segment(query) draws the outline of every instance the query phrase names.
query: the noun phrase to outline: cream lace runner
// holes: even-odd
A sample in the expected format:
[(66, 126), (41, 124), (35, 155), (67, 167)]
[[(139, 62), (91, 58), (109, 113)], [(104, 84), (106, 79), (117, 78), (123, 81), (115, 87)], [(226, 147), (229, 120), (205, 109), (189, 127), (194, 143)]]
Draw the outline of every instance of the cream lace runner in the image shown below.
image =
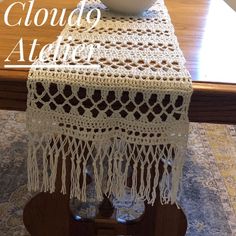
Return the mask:
[[(188, 111), (192, 91), (190, 74), (185, 67), (185, 60), (178, 44), (171, 21), (164, 3), (160, 0), (157, 4), (142, 16), (124, 16), (111, 13), (100, 3), (94, 1), (90, 2), (91, 7), (99, 7), (102, 11), (102, 18), (97, 27), (90, 31), (86, 31), (86, 21), (83, 27), (66, 27), (61, 34), (63, 38), (62, 46), (69, 41), (67, 37), (71, 36), (70, 44), (73, 48), (80, 44), (101, 44), (100, 48), (93, 55), (89, 64), (80, 54), (78, 65), (96, 64), (100, 65), (101, 69), (56, 68), (35, 68), (30, 71), (28, 82), (28, 95), (27, 124), (30, 132), (28, 164), (28, 185), (30, 190), (38, 190), (54, 192), (59, 160), (62, 158), (61, 192), (65, 194), (69, 192), (71, 196), (86, 202), (86, 176), (88, 167), (92, 167), (95, 180), (97, 199), (102, 200), (104, 192), (108, 196), (113, 195), (119, 198), (124, 194), (127, 184), (131, 189), (131, 193), (134, 198), (140, 198), (154, 205), (159, 186), (161, 203), (176, 203), (181, 179), (189, 128)], [(43, 63), (38, 61), (34, 65), (74, 65), (73, 61), (63, 62), (61, 58), (54, 62), (52, 54), (48, 50), (49, 60)], [(67, 175), (71, 178), (70, 189), (67, 188), (66, 179)], [(158, 168), (163, 163), (163, 174)], [(60, 55), (63, 56), (65, 52), (61, 50)]]

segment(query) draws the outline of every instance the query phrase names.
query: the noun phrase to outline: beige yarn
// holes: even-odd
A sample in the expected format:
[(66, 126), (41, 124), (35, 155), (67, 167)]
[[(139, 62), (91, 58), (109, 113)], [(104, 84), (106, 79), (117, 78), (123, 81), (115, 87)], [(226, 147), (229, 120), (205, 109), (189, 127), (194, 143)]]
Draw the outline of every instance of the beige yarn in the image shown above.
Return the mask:
[[(73, 48), (80, 44), (100, 44), (100, 48), (94, 53), (89, 64), (81, 55), (78, 64), (91, 65), (100, 65), (101, 69), (87, 69), (63, 68), (64, 65), (74, 65), (73, 61), (63, 62), (59, 59), (54, 63), (50, 50), (47, 52), (50, 59), (43, 63), (38, 61), (33, 65), (61, 65), (61, 68), (35, 68), (30, 70), (28, 82), (28, 91), (27, 125), (30, 133), (29, 144), (28, 169), (28, 182), (29, 190), (40, 190), (54, 192), (57, 173), (58, 158), (62, 156), (62, 193), (68, 193), (72, 196), (86, 202), (86, 168), (92, 165), (96, 188), (97, 198), (102, 200), (104, 192), (108, 197), (112, 194), (119, 198), (124, 194), (132, 165), (131, 183), (132, 182), (131, 192), (134, 198), (141, 198), (154, 205), (159, 185), (161, 203), (176, 203), (181, 180), (189, 129), (188, 111), (192, 90), (190, 73), (185, 68), (185, 60), (178, 44), (171, 21), (164, 3), (160, 1), (142, 16), (124, 16), (111, 13), (99, 2), (91, 1), (88, 7), (99, 7), (102, 12), (102, 19), (96, 28), (90, 31), (86, 31), (86, 21), (80, 28), (67, 26), (60, 35), (64, 38), (63, 43), (67, 43), (69, 35), (74, 39), (69, 43)], [(71, 177), (71, 188), (66, 190), (66, 177), (68, 173)], [(160, 175), (158, 167), (160, 162), (164, 162), (164, 174)], [(66, 172), (67, 159), (71, 160), (71, 173)], [(65, 55), (62, 50), (59, 55)]]

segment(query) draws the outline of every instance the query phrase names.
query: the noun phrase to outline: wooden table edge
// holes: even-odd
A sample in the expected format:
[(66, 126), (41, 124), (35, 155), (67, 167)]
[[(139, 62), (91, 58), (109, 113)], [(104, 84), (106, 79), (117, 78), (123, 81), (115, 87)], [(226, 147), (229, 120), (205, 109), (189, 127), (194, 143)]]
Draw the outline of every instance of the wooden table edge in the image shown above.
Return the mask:
[[(193, 95), (191, 101), (190, 107), (189, 114), (190, 121), (195, 122), (220, 123), (232, 124), (236, 124), (236, 84), (215, 83), (209, 82), (197, 82), (193, 81)], [(25, 111), (27, 106), (27, 80), (23, 76), (15, 77), (11, 76), (7, 77), (0, 75), (0, 109), (6, 110)]]

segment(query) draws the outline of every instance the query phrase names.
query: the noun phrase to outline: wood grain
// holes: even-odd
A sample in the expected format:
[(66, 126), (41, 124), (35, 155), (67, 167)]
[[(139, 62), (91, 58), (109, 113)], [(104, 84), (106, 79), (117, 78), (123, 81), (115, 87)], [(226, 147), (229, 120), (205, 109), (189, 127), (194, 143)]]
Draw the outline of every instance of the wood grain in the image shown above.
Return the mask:
[[(220, 42), (211, 39), (216, 32), (213, 30), (211, 35), (207, 32), (218, 27), (217, 17), (222, 19), (221, 21), (233, 26), (233, 22), (226, 22), (233, 13), (229, 12), (228, 6), (221, 0), (197, 0), (193, 1), (185, 0), (165, 0), (173, 22), (180, 45), (185, 55), (187, 61), (186, 65), (192, 75), (194, 92), (190, 108), (190, 120), (200, 122), (225, 123), (236, 123), (236, 81), (235, 68), (229, 65), (236, 53), (235, 49), (232, 45), (232, 50), (223, 50), (229, 43), (228, 39), (236, 34), (236, 27), (231, 27), (231, 32), (223, 31), (230, 34), (221, 35)], [(7, 27), (3, 21), (3, 17), (1, 17), (0, 26), (1, 35), (0, 42), (0, 109), (15, 110), (25, 111), (26, 107), (27, 93), (26, 85), (28, 70), (17, 69), (16, 70), (3, 69), (4, 61), (20, 37), (24, 37), (26, 55), (29, 54), (31, 40), (37, 38), (39, 42), (42, 46), (50, 42), (54, 41), (61, 30), (61, 27), (51, 27), (48, 25), (41, 27), (32, 26), (28, 27)], [(68, 14), (76, 5), (78, 1), (65, 1), (46, 0), (42, 1), (36, 1), (35, 10), (41, 7), (49, 9), (56, 7), (59, 9), (68, 8)], [(216, 66), (209, 64), (209, 70), (203, 63), (205, 57), (211, 62), (215, 62), (215, 58), (225, 57), (225, 53), (227, 53), (227, 60), (221, 60), (221, 66)], [(0, 12), (2, 16), (6, 9), (13, 0), (0, 2)], [(19, 11), (12, 11), (12, 17), (19, 17), (19, 14), (26, 14)], [(208, 46), (215, 48), (217, 55), (208, 50)], [(222, 17), (225, 12), (229, 17)], [(216, 13), (212, 16), (212, 8)], [(221, 15), (217, 15), (220, 9)], [(40, 46), (36, 52), (39, 53)], [(12, 59), (16, 62), (17, 58)], [(217, 22), (214, 26), (214, 20)]]

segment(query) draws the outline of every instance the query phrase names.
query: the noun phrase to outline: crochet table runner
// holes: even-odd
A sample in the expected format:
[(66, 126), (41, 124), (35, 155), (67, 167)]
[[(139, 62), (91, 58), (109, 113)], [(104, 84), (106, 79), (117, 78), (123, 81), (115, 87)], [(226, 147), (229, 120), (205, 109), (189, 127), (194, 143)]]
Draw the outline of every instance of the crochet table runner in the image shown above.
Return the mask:
[[(73, 48), (83, 44), (99, 44), (100, 48), (91, 56), (91, 61), (87, 62), (81, 53), (77, 58), (79, 63), (62, 59), (66, 49), (61, 49), (57, 61), (53, 60), (53, 55), (48, 48), (47, 54), (49, 58), (46, 62), (36, 61), (29, 74), (28, 83), (28, 96), (27, 125), (30, 133), (29, 144), (28, 169), (28, 183), (29, 189), (34, 191), (38, 190), (54, 192), (59, 163), (61, 163), (61, 192), (86, 202), (86, 177), (89, 167), (94, 175), (97, 200), (103, 199), (103, 194), (112, 195), (118, 198), (123, 196), (125, 190), (129, 185), (132, 197), (144, 199), (150, 204), (154, 204), (158, 191), (162, 203), (176, 203), (178, 195), (185, 155), (189, 128), (188, 111), (192, 90), (190, 74), (185, 67), (185, 60), (178, 44), (171, 21), (164, 3), (160, 0), (155, 5), (141, 16), (125, 16), (112, 13), (100, 3), (95, 1), (90, 2), (87, 10), (93, 8), (100, 8), (102, 13), (101, 19), (98, 25), (90, 31), (86, 30), (87, 21), (80, 27), (67, 25), (61, 34), (61, 46), (68, 44)], [(75, 67), (78, 65), (100, 65), (93, 68)], [(71, 183), (68, 190), (66, 176), (70, 176)], [(158, 168), (163, 163), (163, 174)], [(55, 41), (52, 45), (57, 46)]]

